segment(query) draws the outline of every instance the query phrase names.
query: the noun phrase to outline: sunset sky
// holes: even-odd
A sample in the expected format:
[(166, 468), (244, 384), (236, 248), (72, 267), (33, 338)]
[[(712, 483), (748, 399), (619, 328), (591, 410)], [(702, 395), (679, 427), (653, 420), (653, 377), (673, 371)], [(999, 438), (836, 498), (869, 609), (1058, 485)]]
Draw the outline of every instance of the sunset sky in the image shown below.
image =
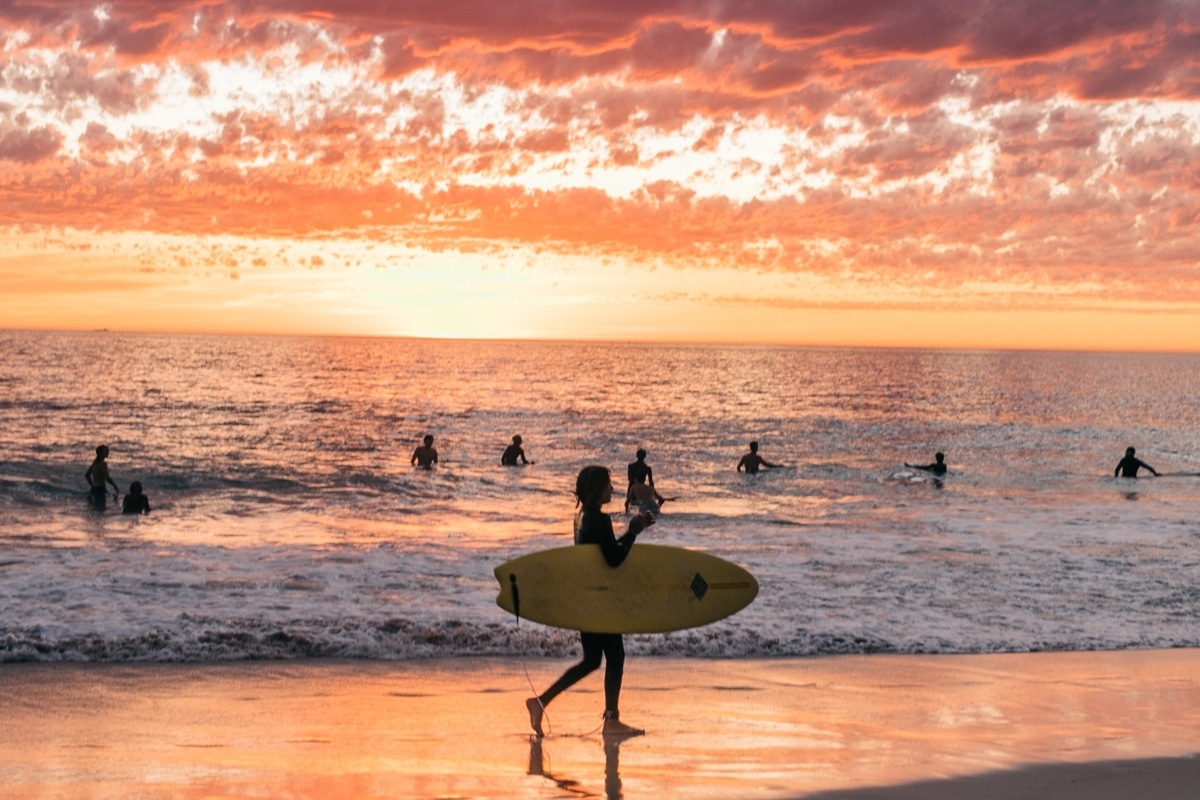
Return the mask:
[(1200, 0), (786, 0), (683, 2), (652, 0), (242, 0), (238, 2), (0, 0), (0, 327), (831, 344), (1200, 350)]

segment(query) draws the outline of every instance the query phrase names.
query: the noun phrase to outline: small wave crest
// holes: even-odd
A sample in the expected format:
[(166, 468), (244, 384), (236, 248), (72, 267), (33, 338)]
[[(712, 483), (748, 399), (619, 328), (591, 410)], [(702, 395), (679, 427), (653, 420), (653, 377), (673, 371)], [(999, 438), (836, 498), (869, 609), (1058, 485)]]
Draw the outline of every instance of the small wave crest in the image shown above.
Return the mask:
[[(398, 660), (484, 656), (508, 656), (569, 658), (581, 654), (577, 632), (524, 624), (478, 623), (450, 620), (429, 623), (398, 617), (371, 621), (314, 619), (292, 620), (285, 623), (256, 620), (226, 620), (183, 614), (175, 626), (128, 635), (74, 634), (53, 635), (37, 627), (0, 629), (0, 662), (195, 662), (329, 658)], [(632, 655), (647, 657), (756, 658), (836, 655), (976, 653), (1189, 647), (1200, 646), (1200, 642), (1164, 638), (1111, 641), (1015, 641), (983, 643), (967, 649), (939, 640), (894, 642), (866, 635), (827, 633), (776, 637), (736, 626), (720, 624), (671, 633), (626, 636), (626, 650)]]

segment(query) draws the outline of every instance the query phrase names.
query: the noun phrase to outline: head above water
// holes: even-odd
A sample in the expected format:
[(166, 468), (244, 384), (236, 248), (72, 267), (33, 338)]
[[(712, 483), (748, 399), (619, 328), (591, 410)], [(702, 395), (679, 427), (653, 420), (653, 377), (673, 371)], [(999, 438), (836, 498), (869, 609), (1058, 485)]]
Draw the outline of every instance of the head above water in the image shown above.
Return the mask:
[(1133, 457), (1136, 451), (1134, 447), (1131, 446), (1126, 448), (1125, 455), (1128, 457)]
[(579, 503), (584, 506), (600, 506), (604, 501), (604, 495), (606, 491), (611, 492), (611, 476), (609, 471), (606, 467), (595, 465), (583, 467), (577, 477), (575, 491), (575, 495)]
[(749, 444), (749, 448), (751, 452), (756, 452), (758, 448), (758, 441), (751, 441)]
[(133, 481), (130, 485), (129, 494), (134, 495), (140, 495), (143, 491), (143, 487), (140, 481)]
[(639, 448), (636, 452), (636, 460), (641, 461), (645, 459), (647, 455), (647, 450)]
[(938, 464), (944, 462), (945, 457), (943, 452), (936, 452), (935, 455), (935, 460)]
[(514, 435), (512, 438), (512, 442), (517, 445), (522, 444), (522, 437), (519, 435)]
[(109, 447), (105, 445), (101, 445), (96, 448), (96, 453), (97, 457), (102, 458), (106, 458), (109, 454)]
[(425, 435), (423, 440), (424, 446), (431, 446), (435, 438), (431, 435)]

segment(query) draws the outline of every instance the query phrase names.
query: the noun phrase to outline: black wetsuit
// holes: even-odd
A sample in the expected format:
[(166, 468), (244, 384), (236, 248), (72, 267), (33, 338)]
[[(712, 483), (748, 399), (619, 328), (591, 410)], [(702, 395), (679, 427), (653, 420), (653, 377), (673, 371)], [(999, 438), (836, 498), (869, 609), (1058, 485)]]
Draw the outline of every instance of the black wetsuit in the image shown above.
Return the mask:
[(150, 507), (147, 496), (143, 494), (134, 495), (130, 494), (126, 494), (123, 503), (122, 514), (131, 514), (150, 513)]
[[(615, 711), (623, 675), (624, 651), (622, 635), (616, 634), (580, 632), (584, 660), (566, 671), (540, 698), (543, 707), (560, 693), (599, 667), (603, 656), (606, 662), (605, 679), (606, 709)], [(598, 507), (584, 507), (575, 520), (575, 544), (597, 544), (610, 567), (619, 567), (628, 555), (637, 535), (628, 533), (617, 539), (614, 534), (611, 518)]]
[(518, 465), (518, 457), (525, 463), (527, 463), (523, 449), (520, 445), (514, 444), (510, 444), (504, 451), (501, 458), (501, 465), (508, 466), (514, 466)]
[(1152, 473), (1157, 474), (1154, 469), (1144, 462), (1133, 456), (1126, 456), (1118, 463), (1115, 474), (1121, 477), (1132, 478), (1136, 478), (1139, 469), (1144, 468), (1148, 470)]

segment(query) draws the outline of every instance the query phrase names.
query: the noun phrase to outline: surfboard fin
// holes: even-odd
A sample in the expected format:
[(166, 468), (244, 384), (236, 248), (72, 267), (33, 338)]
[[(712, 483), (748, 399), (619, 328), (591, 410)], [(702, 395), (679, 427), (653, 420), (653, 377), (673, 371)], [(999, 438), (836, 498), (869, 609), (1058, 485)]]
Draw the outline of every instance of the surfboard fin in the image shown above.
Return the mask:
[(517, 619), (519, 625), (520, 613), (519, 591), (517, 585), (516, 575), (510, 573), (509, 577), (513, 599), (514, 613)]

